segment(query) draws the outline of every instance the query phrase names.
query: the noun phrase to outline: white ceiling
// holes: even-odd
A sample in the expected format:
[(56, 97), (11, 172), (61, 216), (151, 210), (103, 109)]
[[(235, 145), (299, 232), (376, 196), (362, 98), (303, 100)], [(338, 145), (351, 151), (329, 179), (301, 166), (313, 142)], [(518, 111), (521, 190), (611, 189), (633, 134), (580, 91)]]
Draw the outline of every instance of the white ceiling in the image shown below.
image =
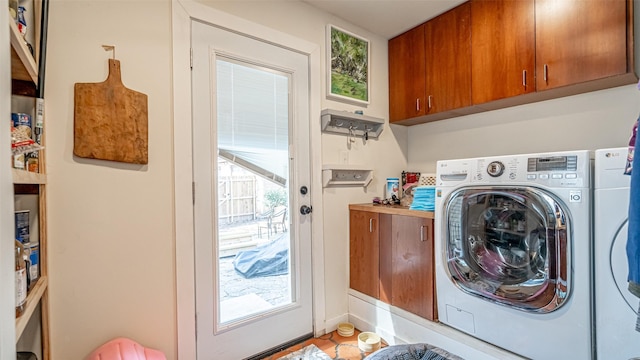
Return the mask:
[(388, 39), (400, 34), (462, 3), (467, 0), (300, 0), (313, 6), (332, 14), (364, 29)]

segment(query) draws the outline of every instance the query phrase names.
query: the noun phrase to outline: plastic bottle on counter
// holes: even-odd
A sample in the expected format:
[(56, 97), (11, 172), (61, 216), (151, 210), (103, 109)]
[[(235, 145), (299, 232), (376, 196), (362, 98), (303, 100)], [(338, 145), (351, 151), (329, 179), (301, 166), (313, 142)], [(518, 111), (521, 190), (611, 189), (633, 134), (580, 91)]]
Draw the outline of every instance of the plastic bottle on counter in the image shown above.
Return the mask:
[(399, 178), (387, 178), (387, 183), (385, 191), (385, 195), (386, 199), (391, 199), (395, 194), (395, 197), (399, 199), (400, 195), (399, 190), (400, 185)]
[(15, 251), (15, 294), (16, 318), (20, 317), (24, 311), (24, 306), (26, 301), (27, 293), (27, 273), (26, 264), (24, 260), (24, 247), (22, 243), (16, 240), (15, 243), (16, 250)]

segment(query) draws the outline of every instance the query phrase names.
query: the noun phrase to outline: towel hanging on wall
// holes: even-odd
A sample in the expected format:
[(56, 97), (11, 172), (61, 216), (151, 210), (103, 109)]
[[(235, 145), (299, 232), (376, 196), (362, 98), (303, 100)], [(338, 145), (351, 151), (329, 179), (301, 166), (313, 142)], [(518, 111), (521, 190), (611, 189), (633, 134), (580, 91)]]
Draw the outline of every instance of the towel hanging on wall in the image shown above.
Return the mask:
[[(627, 243), (626, 248), (629, 265), (629, 272), (628, 276), (629, 286), (629, 291), (640, 298), (640, 169), (640, 156), (632, 156), (635, 151), (630, 149), (630, 157), (632, 157), (632, 168), (636, 168), (636, 171), (631, 171), (628, 233)], [(638, 140), (640, 137), (636, 136), (638, 120), (637, 119), (632, 136), (635, 141), (634, 147), (637, 148), (639, 144)]]
[[(630, 141), (628, 159), (625, 174), (631, 174), (628, 217), (628, 232), (626, 250), (629, 269), (628, 278), (628, 288), (631, 293), (640, 298), (640, 156), (635, 156), (635, 149), (638, 148), (640, 138), (637, 134), (638, 125), (640, 118), (634, 124)], [(640, 314), (636, 321), (636, 330), (640, 332)], [(637, 171), (632, 171), (634, 167)]]

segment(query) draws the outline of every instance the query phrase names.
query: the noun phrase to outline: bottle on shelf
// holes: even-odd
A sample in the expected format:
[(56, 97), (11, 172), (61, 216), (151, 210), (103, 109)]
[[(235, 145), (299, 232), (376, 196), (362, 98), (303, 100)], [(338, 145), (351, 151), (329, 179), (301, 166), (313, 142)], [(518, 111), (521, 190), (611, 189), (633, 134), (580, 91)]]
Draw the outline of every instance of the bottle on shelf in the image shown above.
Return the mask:
[(9, 0), (9, 11), (11, 16), (14, 21), (17, 21), (18, 5), (18, 1), (16, 0)]
[(26, 301), (27, 293), (27, 273), (26, 264), (24, 260), (24, 247), (22, 243), (16, 240), (15, 241), (15, 294), (16, 318), (20, 317), (24, 311), (24, 306)]
[(27, 24), (24, 13), (26, 12), (26, 10), (24, 6), (18, 6), (17, 23), (18, 29), (20, 32), (23, 38), (25, 44), (28, 48), (30, 51), (32, 56), (34, 53), (33, 48), (31, 44), (27, 42), (26, 38), (27, 28)]

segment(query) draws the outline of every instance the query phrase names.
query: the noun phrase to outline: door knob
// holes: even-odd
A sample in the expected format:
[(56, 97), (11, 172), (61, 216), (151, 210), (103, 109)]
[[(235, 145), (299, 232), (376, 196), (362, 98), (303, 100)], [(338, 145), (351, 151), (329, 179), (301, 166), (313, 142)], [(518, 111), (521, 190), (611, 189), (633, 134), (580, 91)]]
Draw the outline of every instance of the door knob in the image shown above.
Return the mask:
[(307, 215), (311, 213), (312, 211), (312, 207), (306, 205), (302, 205), (300, 208), (300, 213), (303, 215)]

